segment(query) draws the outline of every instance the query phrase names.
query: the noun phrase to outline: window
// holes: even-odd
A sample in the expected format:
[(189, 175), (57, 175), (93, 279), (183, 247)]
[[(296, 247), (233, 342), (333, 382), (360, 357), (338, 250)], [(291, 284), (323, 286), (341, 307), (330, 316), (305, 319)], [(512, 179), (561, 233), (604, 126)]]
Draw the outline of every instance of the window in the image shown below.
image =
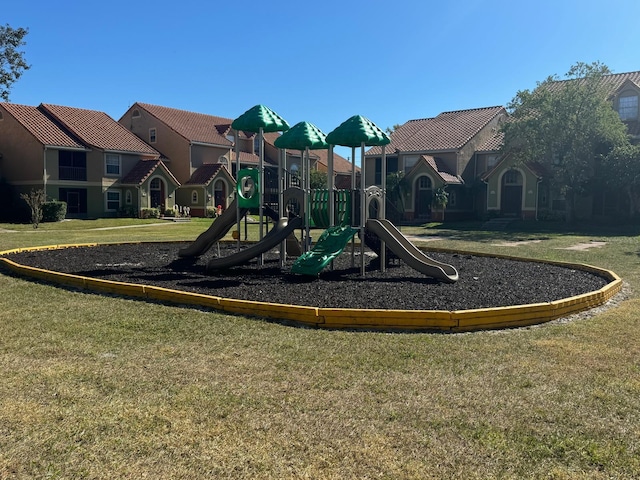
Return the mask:
[(198, 204), (198, 192), (195, 190), (193, 190), (191, 194), (191, 203), (195, 205), (196, 204)]
[(140, 111), (138, 109), (134, 109), (132, 113), (132, 118), (139, 118), (140, 116)]
[(106, 153), (105, 156), (105, 174), (111, 176), (119, 176), (121, 169), (121, 160), (120, 155), (116, 154), (112, 154)]
[(253, 139), (254, 147), (254, 153), (257, 155), (259, 155), (260, 142), (260, 138), (258, 134), (255, 134)]
[(132, 193), (130, 190), (126, 190), (125, 197), (125, 203), (126, 205), (130, 205), (133, 203), (132, 198)]
[(432, 184), (430, 178), (426, 176), (420, 176), (418, 180), (418, 189), (422, 190), (426, 190), (431, 189)]
[(509, 170), (504, 174), (503, 183), (505, 185), (522, 185), (522, 177), (519, 171), (515, 170)]
[(405, 156), (404, 158), (405, 168), (405, 174), (409, 171), (414, 167), (417, 162), (420, 156), (414, 155), (411, 156)]
[(152, 143), (156, 143), (157, 136), (157, 132), (155, 128), (150, 128), (149, 131), (149, 142)]
[(626, 95), (619, 98), (619, 115), (622, 121), (629, 120), (634, 120), (638, 118), (638, 95)]
[(490, 155), (488, 156), (487, 157), (487, 169), (490, 169), (494, 167), (497, 163), (497, 155)]
[(120, 191), (106, 191), (106, 211), (117, 211), (120, 207)]
[(398, 158), (396, 157), (388, 157), (386, 158), (387, 162), (387, 167), (386, 174), (389, 175), (390, 173), (394, 173), (398, 171)]
[(299, 185), (299, 166), (296, 164), (292, 164), (291, 167), (291, 184), (294, 185)]
[(457, 193), (455, 190), (451, 190), (453, 191), (448, 192), (448, 206), (450, 207), (454, 207), (454, 209), (457, 205)]
[(382, 160), (380, 157), (376, 157), (378, 158), (375, 158), (375, 169), (374, 184), (377, 185), (381, 185), (382, 179)]
[(80, 181), (87, 181), (86, 158), (86, 151), (73, 151), (61, 150), (58, 152), (59, 180)]

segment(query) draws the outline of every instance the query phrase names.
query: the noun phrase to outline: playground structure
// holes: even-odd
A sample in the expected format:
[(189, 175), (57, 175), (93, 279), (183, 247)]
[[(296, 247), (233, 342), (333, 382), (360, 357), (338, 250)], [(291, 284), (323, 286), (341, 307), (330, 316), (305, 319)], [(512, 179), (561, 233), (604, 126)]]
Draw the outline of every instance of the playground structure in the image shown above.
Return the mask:
[[(302, 236), (303, 253), (296, 260), (291, 268), (292, 273), (315, 276), (330, 264), (352, 242), (352, 259), (356, 258), (354, 236), (360, 235), (360, 260), (361, 276), (365, 275), (365, 239), (367, 232), (380, 238), (379, 258), (382, 271), (386, 268), (386, 253), (387, 249), (420, 273), (448, 283), (458, 281), (458, 272), (453, 266), (435, 261), (415, 246), (389, 221), (385, 219), (386, 183), (386, 160), (384, 148), (390, 141), (387, 135), (374, 124), (362, 116), (352, 116), (327, 136), (309, 122), (300, 122), (290, 129), (284, 120), (266, 107), (259, 105), (249, 110), (231, 124), (233, 129), (258, 133), (259, 144), (259, 167), (240, 170), (238, 151), (236, 155), (237, 169), (236, 198), (230, 207), (188, 247), (179, 251), (180, 257), (195, 257), (203, 254), (233, 227), (234, 219), (239, 233), (241, 219), (251, 209), (258, 209), (259, 223), (259, 242), (244, 250), (240, 250), (240, 239), (237, 235), (237, 252), (224, 258), (215, 258), (207, 263), (207, 269), (212, 270), (243, 264), (257, 257), (259, 266), (263, 266), (263, 254), (280, 244), (280, 267), (284, 266), (287, 250), (286, 243), (295, 244), (295, 230), (299, 228), (305, 232)], [(278, 209), (274, 227), (264, 236), (264, 205), (262, 188), (264, 184), (264, 132), (285, 131), (274, 143), (281, 151), (278, 168)], [(382, 145), (382, 186), (365, 186), (365, 162), (361, 161), (361, 187), (356, 189), (355, 162), (355, 148), (360, 145), (361, 151), (360, 159), (364, 159), (364, 147)], [(337, 190), (334, 185), (333, 166), (333, 145), (348, 146), (352, 148), (351, 190)], [(310, 189), (310, 170), (309, 149), (329, 149), (328, 162), (328, 189)], [(301, 150), (302, 165), (301, 187), (284, 185), (282, 148)], [(311, 225), (325, 229), (312, 247), (310, 232)], [(359, 212), (355, 207), (359, 200)]]

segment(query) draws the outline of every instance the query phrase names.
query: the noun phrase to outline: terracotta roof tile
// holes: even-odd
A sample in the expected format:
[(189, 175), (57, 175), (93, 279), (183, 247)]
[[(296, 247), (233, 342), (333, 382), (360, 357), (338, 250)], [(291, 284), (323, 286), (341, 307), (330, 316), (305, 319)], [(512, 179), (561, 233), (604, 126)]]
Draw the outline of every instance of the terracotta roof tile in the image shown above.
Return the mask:
[(155, 160), (140, 160), (120, 181), (121, 184), (126, 185), (134, 185), (138, 186), (145, 182), (158, 168), (162, 169), (175, 183), (178, 187), (180, 184), (178, 181), (173, 175), (162, 161), (153, 159)]
[[(501, 106), (490, 107), (456, 111), (444, 112), (433, 118), (411, 120), (398, 128), (391, 134), (391, 142), (386, 148), (387, 152), (399, 151), (408, 152), (431, 152), (453, 150), (457, 150), (461, 148), (495, 117), (502, 114), (506, 114), (506, 110)], [(374, 147), (367, 152), (367, 156), (381, 155), (381, 147)]]
[(199, 167), (192, 175), (190, 179), (184, 185), (208, 185), (213, 179), (219, 171), (225, 167), (219, 163), (213, 164), (204, 164)]
[[(228, 147), (234, 144), (225, 137), (233, 120), (232, 119), (205, 114), (192, 112), (168, 107), (136, 102), (136, 105), (145, 110), (168, 126), (186, 139), (192, 141), (218, 145)], [(219, 131), (224, 127), (224, 131)]]
[(67, 148), (85, 148), (85, 146), (69, 132), (66, 131), (36, 107), (6, 103), (0, 103), (1, 106), (10, 114), (40, 142), (44, 145)]
[(490, 137), (481, 145), (477, 148), (476, 152), (492, 152), (500, 150), (503, 144), (504, 140), (504, 135), (502, 132), (498, 131)]
[(146, 155), (159, 156), (159, 153), (105, 113), (97, 111), (46, 104), (41, 104), (38, 109), (57, 120), (61, 125), (90, 146), (105, 150), (140, 153)]

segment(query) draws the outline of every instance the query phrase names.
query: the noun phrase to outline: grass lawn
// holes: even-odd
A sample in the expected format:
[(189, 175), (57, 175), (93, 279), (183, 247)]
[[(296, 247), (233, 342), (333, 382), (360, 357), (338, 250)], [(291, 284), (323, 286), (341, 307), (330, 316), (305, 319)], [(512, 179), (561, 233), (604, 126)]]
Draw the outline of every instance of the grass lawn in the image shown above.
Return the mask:
[[(0, 478), (23, 479), (184, 478), (309, 479), (542, 478), (640, 478), (640, 282), (640, 230), (637, 226), (565, 228), (561, 225), (519, 224), (504, 232), (482, 231), (479, 224), (435, 225), (401, 228), (435, 247), (587, 263), (613, 270), (627, 283), (625, 300), (592, 316), (525, 329), (464, 334), (396, 334), (316, 330), (290, 327), (255, 319), (66, 290), (0, 274)], [(100, 220), (44, 224), (35, 231), (29, 226), (0, 224), (0, 251), (21, 246), (71, 243), (192, 239), (209, 226), (209, 219), (185, 223)], [(597, 242), (606, 245), (582, 249), (566, 248)], [(249, 226), (249, 238), (256, 238), (255, 226)]]

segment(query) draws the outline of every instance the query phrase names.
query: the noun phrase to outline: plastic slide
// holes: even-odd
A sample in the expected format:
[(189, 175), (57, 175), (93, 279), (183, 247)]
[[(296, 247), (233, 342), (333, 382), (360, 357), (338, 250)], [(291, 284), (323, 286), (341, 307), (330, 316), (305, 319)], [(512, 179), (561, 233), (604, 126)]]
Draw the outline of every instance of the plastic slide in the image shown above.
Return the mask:
[[(227, 209), (223, 211), (222, 215), (213, 221), (211, 225), (205, 232), (201, 233), (193, 243), (187, 247), (179, 250), (178, 257), (197, 257), (202, 255), (210, 249), (213, 244), (223, 238), (237, 221), (236, 212), (236, 200), (234, 200)], [(241, 219), (247, 213), (247, 209), (240, 209), (240, 215)]]
[(423, 274), (445, 282), (452, 283), (458, 281), (458, 271), (452, 266), (432, 259), (419, 249), (402, 234), (393, 223), (388, 220), (369, 219), (366, 224), (366, 228), (383, 240), (388, 248), (408, 265)]
[(255, 244), (250, 247), (225, 257), (214, 258), (208, 262), (207, 267), (208, 270), (222, 269), (246, 263), (250, 260), (272, 249), (285, 240), (297, 228), (301, 228), (303, 224), (303, 219), (297, 216), (290, 219), (286, 218), (281, 218), (277, 223), (264, 237), (261, 241)]
[(319, 274), (333, 259), (340, 255), (353, 236), (358, 230), (348, 226), (336, 226), (325, 230), (319, 238), (317, 242), (311, 250), (298, 257), (292, 266), (292, 273), (315, 276)]

